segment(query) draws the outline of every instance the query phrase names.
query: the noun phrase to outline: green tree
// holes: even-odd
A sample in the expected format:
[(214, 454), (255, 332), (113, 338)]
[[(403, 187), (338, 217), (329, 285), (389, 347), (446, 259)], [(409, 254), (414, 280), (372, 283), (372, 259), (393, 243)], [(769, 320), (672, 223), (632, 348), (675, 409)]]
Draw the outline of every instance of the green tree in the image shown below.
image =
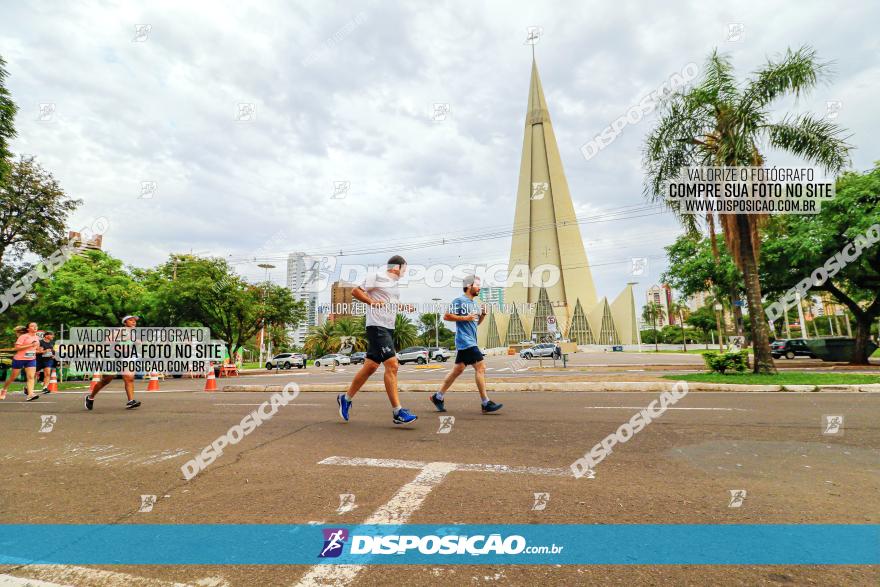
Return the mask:
[(0, 263), (18, 262), (28, 252), (44, 258), (50, 255), (61, 246), (66, 236), (66, 224), (69, 215), (81, 204), (81, 200), (68, 198), (59, 184), (51, 174), (34, 161), (33, 157), (24, 157), (12, 162), (4, 182), (0, 183), (0, 200), (3, 204), (0, 208)]
[[(124, 268), (122, 262), (101, 251), (87, 250), (73, 256), (48, 278), (35, 282), (32, 301), (27, 304), (26, 311), (30, 319), (59, 330), (61, 324), (70, 327), (120, 326), (122, 317), (128, 314), (140, 314), (146, 295), (144, 288), (129, 271)], [(146, 322), (144, 326), (153, 324)]]
[(424, 313), (419, 316), (418, 323), (421, 333), (419, 336), (419, 342), (426, 346), (435, 346), (435, 340), (441, 347), (450, 340), (454, 338), (454, 333), (446, 327), (439, 313)]
[(332, 350), (339, 351), (344, 336), (351, 342), (352, 352), (358, 352), (365, 351), (367, 347), (367, 342), (365, 324), (365, 317), (339, 317), (332, 322), (333, 327), (332, 331), (339, 341), (339, 346)]
[(657, 320), (661, 320), (665, 318), (665, 310), (661, 304), (651, 301), (646, 303), (643, 309), (642, 315), (643, 321), (651, 323), (655, 334), (654, 338), (655, 348), (655, 352), (660, 351), (657, 345), (659, 337), (657, 329)]
[(680, 301), (674, 301), (669, 309), (670, 314), (676, 317), (679, 321), (681, 332), (681, 340), (684, 352), (687, 352), (685, 328), (685, 322), (684, 317), (689, 311), (688, 305)]
[(339, 348), (340, 344), (340, 340), (334, 328), (333, 322), (328, 321), (318, 326), (310, 327), (303, 346), (305, 352), (312, 358), (318, 358)]
[(397, 313), (395, 320), (395, 326), (393, 334), (393, 340), (395, 345), (395, 349), (398, 350), (414, 345), (417, 340), (418, 334), (418, 330), (415, 324), (406, 315)]
[[(770, 61), (743, 85), (737, 83), (730, 60), (714, 51), (708, 59), (702, 78), (695, 87), (674, 93), (662, 104), (659, 122), (646, 141), (645, 160), (647, 171), (645, 191), (649, 199), (664, 201), (666, 185), (677, 177), (681, 166), (696, 165), (729, 166), (759, 166), (765, 163), (758, 146), (764, 145), (796, 155), (829, 171), (839, 171), (848, 163), (849, 149), (839, 127), (825, 118), (808, 114), (784, 117), (779, 123), (770, 121), (770, 111), (773, 103), (789, 94), (800, 95), (814, 88), (826, 74), (827, 65), (819, 62), (813, 50), (805, 47), (794, 52), (790, 50), (778, 60)], [(755, 214), (719, 214), (725, 241), (736, 265), (743, 274), (754, 350), (754, 372), (759, 373), (776, 373), (770, 352), (768, 324), (761, 316), (762, 294), (759, 272), (760, 230), (767, 216)], [(683, 221), (690, 230), (695, 229), (695, 218)]]
[(269, 283), (254, 285), (246, 282), (232, 271), (224, 259), (202, 258), (190, 255), (172, 255), (168, 262), (143, 276), (143, 283), (148, 284), (150, 293), (147, 302), (147, 313), (153, 326), (199, 325), (210, 328), (212, 336), (225, 342), (229, 353), (233, 355), (265, 325), (285, 325), (294, 329), (305, 317), (305, 302), (295, 300), (287, 288)]
[(11, 163), (12, 155), (9, 143), (17, 135), (14, 124), (14, 120), (18, 109), (9, 92), (6, 86), (6, 79), (8, 75), (6, 68), (6, 62), (0, 55), (0, 186), (4, 185), (9, 169)]
[(713, 331), (717, 326), (717, 313), (709, 303), (695, 311), (690, 313), (685, 321), (691, 326), (703, 333), (706, 344), (706, 348), (708, 348), (708, 342)]
[(871, 226), (880, 226), (880, 162), (871, 170), (864, 173), (846, 173), (837, 178), (836, 195), (833, 200), (823, 202), (821, 212), (815, 215), (791, 215), (776, 217), (769, 224), (766, 231), (767, 239), (763, 246), (762, 279), (766, 288), (768, 300), (775, 301), (804, 279), (810, 277), (820, 268), (825, 269), (827, 260), (844, 250), (852, 253), (857, 245), (862, 253), (852, 261), (843, 260), (846, 265), (823, 283), (819, 272), (808, 295), (827, 292), (848, 309), (855, 319), (855, 351), (852, 364), (869, 364), (867, 348), (872, 324), (880, 314), (880, 243), (871, 244), (867, 242), (866, 234)]
[(288, 350), (291, 345), (291, 341), (288, 328), (285, 324), (274, 323), (268, 325), (266, 329), (266, 339), (271, 345), (273, 352), (280, 352)]

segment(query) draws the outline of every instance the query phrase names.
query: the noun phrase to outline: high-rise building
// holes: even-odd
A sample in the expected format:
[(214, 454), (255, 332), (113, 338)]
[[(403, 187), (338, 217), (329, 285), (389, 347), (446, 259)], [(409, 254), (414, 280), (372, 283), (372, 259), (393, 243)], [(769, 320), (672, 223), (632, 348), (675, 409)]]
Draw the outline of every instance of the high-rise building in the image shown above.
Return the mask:
[(353, 297), (352, 294), (354, 287), (337, 281), (332, 284), (331, 291), (331, 302), (329, 312), (329, 316), (330, 320), (340, 317), (364, 316), (366, 313), (366, 305)]
[(68, 240), (73, 241), (74, 246), (81, 247), (85, 250), (102, 250), (102, 234), (97, 234), (87, 241), (83, 241), (81, 233), (72, 231), (69, 231), (68, 236)]
[(290, 336), (294, 345), (300, 347), (304, 344), (309, 328), (317, 325), (317, 293), (314, 289), (313, 268), (307, 265), (313, 262), (311, 258), (301, 252), (295, 252), (288, 255), (286, 280), (288, 288), (296, 300), (306, 302), (306, 317), (295, 329), (290, 330)]
[[(505, 311), (495, 311), (479, 326), (479, 345), (488, 348), (517, 344), (521, 341), (552, 336), (550, 323), (554, 324), (556, 332), (580, 344), (635, 344), (638, 340), (636, 309), (631, 284), (627, 284), (613, 303), (597, 295), (561, 159), (536, 63), (533, 59), (514, 217), (514, 230), (511, 244), (507, 287), (504, 292)], [(532, 278), (540, 274), (536, 269), (550, 265), (558, 274), (538, 283)], [(529, 279), (511, 278), (527, 271)]]
[(702, 292), (698, 292), (694, 294), (687, 299), (686, 303), (691, 312), (694, 312), (708, 304), (713, 294), (707, 291)]
[[(646, 294), (646, 301), (659, 304), (663, 311), (658, 316), (656, 322), (658, 329), (668, 324), (672, 325), (676, 324), (676, 317), (674, 313), (670, 313), (670, 308), (673, 303), (672, 290), (667, 284), (657, 285), (655, 284), (647, 289)], [(646, 328), (651, 325), (645, 324)]]

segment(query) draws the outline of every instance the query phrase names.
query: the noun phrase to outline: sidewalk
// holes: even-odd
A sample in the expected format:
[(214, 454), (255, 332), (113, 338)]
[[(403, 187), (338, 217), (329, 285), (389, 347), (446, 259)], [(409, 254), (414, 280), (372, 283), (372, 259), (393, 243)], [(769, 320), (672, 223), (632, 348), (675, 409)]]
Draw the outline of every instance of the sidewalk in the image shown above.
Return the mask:
[[(676, 382), (667, 380), (639, 381), (575, 381), (555, 382), (519, 381), (513, 382), (494, 379), (487, 382), (487, 391), (494, 392), (654, 392), (671, 391)], [(867, 392), (880, 393), (880, 384), (842, 385), (762, 385), (727, 384), (688, 382), (688, 392), (846, 392), (850, 393)], [(222, 385), (221, 392), (281, 392), (284, 386), (279, 384), (263, 385)], [(328, 392), (341, 393), (347, 390), (348, 383), (335, 384), (298, 384), (301, 392)], [(439, 387), (438, 382), (412, 382), (399, 384), (399, 392), (436, 392)], [(476, 392), (475, 383), (456, 383), (452, 388), (452, 392)], [(384, 386), (380, 383), (368, 383), (360, 391), (384, 393)]]

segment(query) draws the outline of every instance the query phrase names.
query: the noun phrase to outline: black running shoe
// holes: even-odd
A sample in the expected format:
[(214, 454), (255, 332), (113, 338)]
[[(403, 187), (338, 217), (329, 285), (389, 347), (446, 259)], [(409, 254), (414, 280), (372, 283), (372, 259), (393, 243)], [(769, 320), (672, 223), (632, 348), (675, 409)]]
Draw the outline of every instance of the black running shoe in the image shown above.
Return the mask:
[(436, 408), (437, 412), (446, 412), (444, 404), (444, 400), (437, 398), (437, 393), (430, 395), (430, 400)]
[(91, 411), (93, 408), (94, 402), (94, 398), (91, 398), (89, 394), (88, 393), (84, 395), (84, 405), (87, 410)]
[(41, 394), (45, 395), (50, 393), (50, 391), (48, 388), (44, 388), (41, 390)]
[(133, 409), (139, 407), (141, 404), (141, 402), (133, 399), (133, 400), (128, 401), (126, 404), (126, 409)]
[(500, 410), (503, 406), (503, 404), (493, 402), (493, 401), (489, 400), (486, 404), (482, 406), (482, 413), (489, 413), (494, 412)]
[(36, 393), (30, 394), (32, 395), (27, 396), (26, 401), (28, 402), (33, 401), (37, 399), (39, 399), (40, 395), (35, 392)]

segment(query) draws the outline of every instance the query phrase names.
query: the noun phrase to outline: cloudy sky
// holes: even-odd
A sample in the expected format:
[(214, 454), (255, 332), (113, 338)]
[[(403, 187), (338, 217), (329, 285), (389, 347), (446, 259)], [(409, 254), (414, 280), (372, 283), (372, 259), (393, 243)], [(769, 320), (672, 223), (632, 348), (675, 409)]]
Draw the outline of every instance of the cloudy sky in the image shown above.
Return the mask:
[[(631, 257), (650, 258), (639, 292), (664, 270), (663, 249), (680, 232), (670, 215), (642, 212), (607, 221), (609, 213), (643, 205), (640, 147), (656, 117), (626, 127), (614, 142), (588, 161), (579, 148), (689, 62), (702, 63), (714, 46), (729, 54), (743, 77), (786, 48), (812, 44), (822, 59), (834, 61), (834, 77), (810, 96), (777, 104), (777, 112), (826, 112), (831, 101), (839, 123), (850, 129), (854, 168), (864, 170), (880, 157), (880, 121), (876, 103), (880, 90), (880, 8), (818, 1), (650, 4), (642, 2), (504, 2), (295, 2), (5, 3), (0, 20), (0, 52), (8, 63), (10, 89), (18, 105), (16, 152), (33, 155), (58, 178), (69, 194), (85, 201), (70, 223), (74, 229), (108, 217), (104, 248), (130, 265), (160, 264), (172, 251), (227, 256), (249, 280), (263, 276), (255, 257), (274, 261), (273, 281), (284, 283), (284, 258), (289, 251), (340, 252), (502, 230), (512, 225), (531, 58), (527, 27), (543, 27), (536, 55), (577, 214), (604, 220), (581, 225), (600, 295), (614, 296), (631, 277)], [(457, 245), (408, 249), (405, 254), (411, 263), (507, 262), (509, 236)], [(412, 288), (410, 300), (423, 301), (455, 292)], [(344, 257), (348, 263), (378, 263), (389, 254)], [(445, 120), (433, 120), (434, 103), (450, 105)], [(335, 182), (350, 182), (345, 198), (333, 198)], [(141, 197), (143, 182), (155, 182), (152, 197)], [(794, 162), (770, 152), (768, 163)]]

